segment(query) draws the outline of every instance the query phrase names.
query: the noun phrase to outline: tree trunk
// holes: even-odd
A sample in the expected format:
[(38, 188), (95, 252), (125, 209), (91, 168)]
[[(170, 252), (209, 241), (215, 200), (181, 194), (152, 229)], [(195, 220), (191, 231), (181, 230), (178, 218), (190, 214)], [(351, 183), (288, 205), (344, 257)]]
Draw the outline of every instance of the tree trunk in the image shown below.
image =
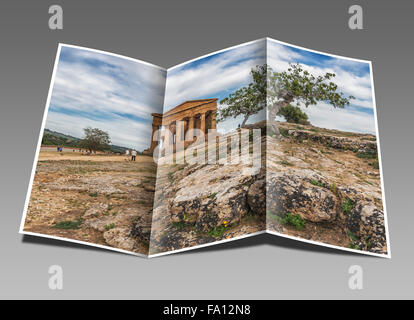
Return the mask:
[(242, 129), (245, 125), (250, 115), (245, 115), (245, 117), (241, 125), (241, 127)]
[(273, 135), (279, 136), (280, 134), (277, 123), (275, 117), (276, 119), (277, 114), (281, 108), (280, 102), (274, 104), (270, 107), (269, 112), (269, 126), (270, 134), (275, 134)]

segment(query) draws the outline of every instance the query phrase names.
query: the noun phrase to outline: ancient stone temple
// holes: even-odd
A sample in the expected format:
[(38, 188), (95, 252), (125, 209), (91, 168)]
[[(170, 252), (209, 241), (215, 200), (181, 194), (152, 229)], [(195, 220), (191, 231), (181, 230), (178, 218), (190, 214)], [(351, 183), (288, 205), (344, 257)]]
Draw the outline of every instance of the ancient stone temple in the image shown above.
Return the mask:
[[(159, 130), (163, 127), (170, 130), (171, 135), (164, 138), (164, 143), (168, 144), (171, 143), (175, 144), (177, 140), (182, 141), (187, 137), (187, 143), (190, 143), (195, 138), (195, 134), (193, 134), (193, 129), (197, 129), (206, 134), (208, 133), (208, 129), (216, 129), (216, 124), (217, 98), (210, 99), (192, 100), (181, 103), (164, 114), (152, 113), (153, 119), (152, 127), (153, 127), (151, 143), (151, 147), (143, 152), (147, 154), (152, 154), (159, 142), (155, 136), (156, 131)], [(181, 120), (184, 124), (184, 134), (176, 131), (176, 122)], [(168, 141), (168, 139), (173, 139), (173, 141)]]

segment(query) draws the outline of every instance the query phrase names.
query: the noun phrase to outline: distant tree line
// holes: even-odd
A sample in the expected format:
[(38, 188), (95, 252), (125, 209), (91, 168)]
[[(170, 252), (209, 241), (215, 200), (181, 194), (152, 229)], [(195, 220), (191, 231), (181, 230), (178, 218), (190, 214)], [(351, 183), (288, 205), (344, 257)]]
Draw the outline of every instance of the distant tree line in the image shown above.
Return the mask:
[(80, 148), (89, 150), (89, 152), (103, 151), (104, 152), (113, 152), (124, 153), (127, 148), (115, 145), (111, 145), (111, 141), (110, 137), (108, 133), (98, 128), (86, 127), (84, 130), (84, 137), (81, 139), (70, 136), (46, 129), (45, 129), (42, 140), (42, 145), (49, 145), (66, 147), (71, 148)]

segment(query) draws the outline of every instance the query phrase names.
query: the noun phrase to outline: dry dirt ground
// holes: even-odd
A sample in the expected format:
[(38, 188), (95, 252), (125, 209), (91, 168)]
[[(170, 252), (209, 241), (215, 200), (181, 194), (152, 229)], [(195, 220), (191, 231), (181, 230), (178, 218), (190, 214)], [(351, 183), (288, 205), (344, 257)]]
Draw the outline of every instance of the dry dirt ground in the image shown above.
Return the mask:
[(149, 244), (130, 235), (131, 224), (139, 220), (143, 223), (150, 223), (155, 182), (156, 168), (152, 158), (147, 156), (137, 156), (136, 162), (129, 161), (125, 156), (113, 155), (82, 155), (78, 153), (68, 152), (59, 153), (55, 152), (42, 151), (40, 152), (24, 229), (25, 231), (84, 241), (145, 254), (147, 254)]

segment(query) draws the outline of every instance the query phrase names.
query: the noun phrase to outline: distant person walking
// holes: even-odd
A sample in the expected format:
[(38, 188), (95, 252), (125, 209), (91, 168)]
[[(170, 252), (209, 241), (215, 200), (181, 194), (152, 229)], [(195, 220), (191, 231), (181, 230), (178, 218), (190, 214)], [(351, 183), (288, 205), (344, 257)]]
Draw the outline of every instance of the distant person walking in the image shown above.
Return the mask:
[(136, 161), (137, 150), (136, 152), (136, 150), (132, 150), (131, 153), (132, 156), (131, 161)]

